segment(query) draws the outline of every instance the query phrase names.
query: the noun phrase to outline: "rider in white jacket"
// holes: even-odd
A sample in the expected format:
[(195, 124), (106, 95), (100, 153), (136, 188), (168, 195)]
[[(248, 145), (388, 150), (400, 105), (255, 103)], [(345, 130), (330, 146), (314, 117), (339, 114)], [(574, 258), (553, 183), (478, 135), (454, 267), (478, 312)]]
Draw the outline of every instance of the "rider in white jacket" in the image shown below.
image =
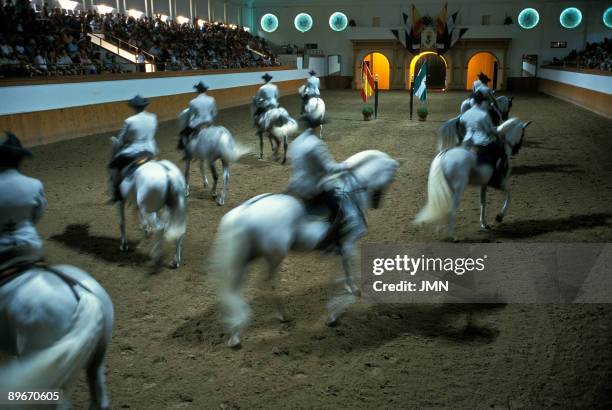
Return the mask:
[(19, 171), (19, 167), (24, 157), (28, 157), (32, 155), (30, 151), (22, 147), (18, 137), (9, 133), (0, 138), (0, 279), (6, 269), (22, 264), (35, 263), (43, 258), (43, 244), (34, 225), (41, 219), (46, 208), (47, 203), (42, 184), (39, 180), (22, 175)]
[(306, 84), (302, 96), (302, 113), (304, 112), (304, 108), (309, 99), (315, 97), (320, 97), (320, 81), (318, 77), (316, 77), (316, 73), (313, 69), (309, 71), (310, 77), (306, 80)]
[(488, 111), (489, 105), (486, 96), (482, 94), (482, 90), (480, 88), (473, 96), (474, 104), (471, 108), (459, 117), (459, 121), (465, 132), (465, 136), (463, 140), (463, 145), (476, 153), (479, 164), (486, 163), (492, 166), (494, 170), (494, 174), (491, 179), (491, 185), (497, 188), (500, 186), (502, 177), (504, 177), (508, 166), (508, 159), (504, 147), (497, 134), (497, 130), (492, 121)]
[(140, 159), (150, 159), (154, 157), (158, 154), (158, 147), (155, 139), (155, 135), (157, 128), (157, 115), (144, 111), (149, 103), (148, 100), (138, 95), (127, 102), (136, 112), (136, 114), (126, 119), (123, 127), (117, 137), (116, 145), (118, 148), (114, 157), (109, 165), (114, 193), (113, 201), (117, 201), (120, 199), (119, 186), (121, 182), (121, 171), (128, 166)]
[(362, 214), (355, 203), (350, 194), (337, 192), (336, 187), (326, 186), (322, 183), (328, 176), (345, 171), (350, 171), (350, 167), (344, 163), (337, 163), (330, 154), (325, 144), (318, 136), (320, 124), (320, 119), (315, 119), (306, 115), (301, 118), (308, 124), (308, 128), (291, 143), (288, 150), (288, 157), (292, 166), (292, 173), (287, 192), (303, 200), (308, 204), (315, 204), (322, 203), (328, 207), (331, 213), (329, 220), (331, 225), (327, 235), (319, 245), (319, 249), (326, 249), (337, 246), (344, 235), (352, 232), (358, 235), (366, 229)]
[(272, 108), (277, 108), (279, 105), (278, 98), (279, 100), (279, 90), (277, 86), (271, 82), (272, 76), (267, 73), (265, 73), (262, 77), (265, 83), (260, 87), (253, 99), (253, 103), (255, 123), (257, 125), (260, 115)]

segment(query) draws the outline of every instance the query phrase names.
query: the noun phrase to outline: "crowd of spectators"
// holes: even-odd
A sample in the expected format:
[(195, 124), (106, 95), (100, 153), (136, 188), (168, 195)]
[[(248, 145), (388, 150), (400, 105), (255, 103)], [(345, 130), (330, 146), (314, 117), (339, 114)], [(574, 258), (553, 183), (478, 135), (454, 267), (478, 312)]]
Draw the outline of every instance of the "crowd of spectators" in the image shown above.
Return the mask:
[(608, 71), (612, 71), (612, 40), (605, 38), (602, 42), (596, 43), (587, 43), (585, 49), (578, 51), (574, 50), (567, 56), (561, 60), (554, 57), (552, 65), (583, 68), (596, 69)]
[[(49, 10), (46, 5), (39, 11), (34, 10), (29, 0), (6, 0), (0, 7), (0, 77), (20, 77), (29, 76), (114, 73), (144, 69), (144, 63), (155, 63), (157, 70), (186, 70), (275, 66), (280, 65), (267, 46), (264, 39), (253, 36), (242, 27), (228, 24), (204, 22), (194, 18), (194, 24), (180, 24), (171, 20), (163, 21), (161, 17), (139, 19), (121, 14), (99, 14), (93, 11), (85, 13), (55, 9)], [(137, 57), (138, 64), (134, 65), (99, 47), (93, 46), (86, 32), (103, 33), (108, 41), (120, 43), (120, 47), (130, 49)]]
[[(180, 70), (258, 67), (279, 65), (277, 61), (263, 39), (252, 35), (242, 27), (218, 22), (211, 23), (195, 18), (192, 24), (186, 23), (180, 24), (172, 20), (163, 21), (161, 16), (137, 19), (120, 15), (96, 15), (90, 21), (90, 28), (121, 40), (137, 50), (143, 50), (154, 57), (158, 70)], [(249, 48), (258, 52), (254, 53)]]
[(55, 75), (92, 74), (104, 72), (121, 72), (125, 71), (114, 55), (92, 45), (84, 32), (83, 25), (87, 20), (87, 15), (70, 15), (59, 9), (48, 10), (46, 6), (39, 12), (35, 12), (28, 0), (7, 0), (0, 8), (0, 77), (23, 77)]

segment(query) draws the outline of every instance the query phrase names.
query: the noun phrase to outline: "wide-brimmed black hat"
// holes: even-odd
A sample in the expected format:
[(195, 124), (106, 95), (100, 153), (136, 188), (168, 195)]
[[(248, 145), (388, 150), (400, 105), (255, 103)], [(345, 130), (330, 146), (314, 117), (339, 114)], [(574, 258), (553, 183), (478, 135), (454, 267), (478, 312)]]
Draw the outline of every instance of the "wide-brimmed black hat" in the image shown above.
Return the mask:
[(139, 95), (136, 95), (136, 96), (129, 100), (128, 103), (129, 106), (137, 108), (142, 108), (148, 106), (149, 102), (148, 99), (145, 98)]
[(316, 74), (316, 73), (312, 68), (309, 72), (309, 73), (311, 76), (315, 76)]
[(479, 74), (478, 75), (478, 79), (485, 85), (491, 81), (489, 77), (487, 75), (482, 72)]
[(23, 147), (19, 139), (12, 133), (7, 131), (4, 136), (0, 136), (0, 159), (10, 159), (28, 157), (32, 156), (32, 152), (29, 150)]
[(203, 93), (201, 92), (206, 92), (209, 88), (208, 86), (201, 81), (195, 85), (194, 86), (194, 87), (198, 92)]
[(273, 78), (269, 73), (265, 73), (261, 78), (267, 83), (268, 82)]

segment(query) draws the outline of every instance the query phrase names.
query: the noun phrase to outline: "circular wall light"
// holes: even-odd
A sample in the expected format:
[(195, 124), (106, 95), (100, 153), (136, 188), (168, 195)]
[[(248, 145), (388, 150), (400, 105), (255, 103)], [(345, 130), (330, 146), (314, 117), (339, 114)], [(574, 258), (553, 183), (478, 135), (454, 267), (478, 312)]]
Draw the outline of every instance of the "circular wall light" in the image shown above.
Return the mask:
[(612, 29), (612, 7), (608, 7), (603, 14), (603, 21), (605, 26), (611, 29)]
[(571, 29), (575, 28), (579, 26), (582, 20), (582, 15), (581, 11), (577, 8), (573, 7), (570, 7), (563, 10), (560, 15), (559, 19), (560, 23), (564, 28)]
[(521, 11), (518, 16), (518, 23), (522, 28), (527, 29), (531, 29), (537, 26), (539, 19), (539, 14), (536, 9), (530, 8), (526, 8)]
[(340, 12), (335, 12), (330, 16), (329, 23), (331, 29), (335, 31), (341, 31), (345, 30), (348, 25), (348, 19), (346, 15), (344, 13)]
[(294, 21), (294, 25), (297, 30), (303, 33), (308, 31), (312, 28), (313, 22), (312, 18), (309, 14), (305, 13), (300, 13), (295, 17)]
[(263, 16), (260, 21), (261, 28), (266, 32), (270, 32), (269, 33), (273, 32), (277, 29), (279, 24), (278, 19), (274, 14), (268, 13)]

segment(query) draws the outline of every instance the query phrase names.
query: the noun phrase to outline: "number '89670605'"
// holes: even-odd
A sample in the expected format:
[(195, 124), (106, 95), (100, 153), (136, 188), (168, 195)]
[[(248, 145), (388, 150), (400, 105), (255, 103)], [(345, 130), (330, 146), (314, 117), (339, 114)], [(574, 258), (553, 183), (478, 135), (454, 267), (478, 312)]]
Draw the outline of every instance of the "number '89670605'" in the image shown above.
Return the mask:
[(2, 394), (4, 400), (0, 400), (0, 404), (5, 403), (25, 402), (34, 403), (59, 403), (62, 398), (61, 391), (57, 390), (51, 390), (47, 391), (5, 391), (3, 395)]

